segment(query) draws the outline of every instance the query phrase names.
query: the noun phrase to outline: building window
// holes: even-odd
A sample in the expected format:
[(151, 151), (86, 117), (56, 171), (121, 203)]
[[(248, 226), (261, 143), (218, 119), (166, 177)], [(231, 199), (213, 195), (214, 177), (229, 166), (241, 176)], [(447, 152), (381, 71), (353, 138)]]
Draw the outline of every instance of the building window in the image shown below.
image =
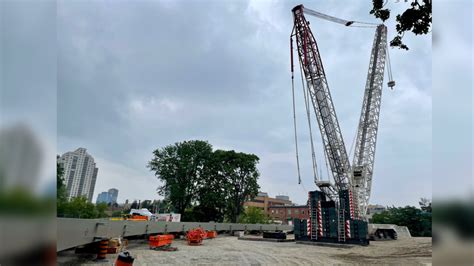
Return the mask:
[(299, 210), (297, 208), (294, 212), (295, 214), (299, 214)]
[(302, 210), (302, 214), (305, 214), (305, 212), (306, 211)]
[(287, 212), (288, 215), (291, 215), (291, 209), (288, 209)]

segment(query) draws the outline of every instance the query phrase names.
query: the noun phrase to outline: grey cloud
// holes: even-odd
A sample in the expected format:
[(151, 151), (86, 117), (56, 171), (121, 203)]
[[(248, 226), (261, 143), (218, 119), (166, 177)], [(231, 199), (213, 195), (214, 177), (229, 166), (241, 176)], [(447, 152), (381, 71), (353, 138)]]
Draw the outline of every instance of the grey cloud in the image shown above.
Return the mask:
[[(289, 73), (289, 35), (292, 26), (291, 9), (298, 2), (262, 1), (249, 2), (243, 1), (113, 2), (76, 2), (62, 1), (58, 7), (58, 122), (59, 148), (61, 152), (85, 145), (92, 154), (150, 176), (145, 166), (154, 148), (191, 138), (207, 139), (215, 146), (255, 153), (261, 158), (261, 186), (273, 195), (279, 192), (288, 194), (299, 203), (305, 203), (306, 194), (297, 183), (292, 126), (290, 78)], [(373, 30), (349, 29), (311, 18), (312, 27), (316, 35), (347, 146), (351, 144), (358, 121), (373, 35)], [(402, 93), (384, 91), (380, 135), (376, 163), (374, 202), (389, 203), (396, 195), (385, 186), (417, 167), (399, 156), (409, 151), (405, 141), (423, 139), (425, 131), (410, 137), (406, 126), (420, 123), (428, 131), (432, 120), (423, 118), (430, 111), (421, 111), (416, 101), (401, 101)], [(401, 80), (411, 80), (400, 84), (410, 84), (414, 90), (420, 90), (429, 97), (430, 69), (423, 68), (429, 63), (429, 41), (413, 38), (411, 53), (393, 52), (393, 73)], [(298, 113), (303, 176), (306, 189), (313, 189), (308, 136), (300, 85), (298, 85)], [(328, 13), (373, 21), (369, 14), (370, 3), (339, 7), (333, 2), (312, 3), (308, 1), (307, 6)], [(430, 144), (422, 141), (423, 150), (411, 159), (428, 167), (428, 161), (422, 156)], [(419, 196), (411, 194), (404, 199), (394, 199), (399, 204), (415, 203)], [(318, 162), (324, 165), (319, 135), (315, 133), (315, 139), (318, 149)], [(397, 111), (398, 124), (392, 125), (390, 113)], [(156, 184), (149, 184), (150, 191), (143, 194), (153, 197)], [(388, 172), (395, 167), (409, 167), (402, 175), (399, 171)], [(399, 189), (410, 191), (408, 184)]]

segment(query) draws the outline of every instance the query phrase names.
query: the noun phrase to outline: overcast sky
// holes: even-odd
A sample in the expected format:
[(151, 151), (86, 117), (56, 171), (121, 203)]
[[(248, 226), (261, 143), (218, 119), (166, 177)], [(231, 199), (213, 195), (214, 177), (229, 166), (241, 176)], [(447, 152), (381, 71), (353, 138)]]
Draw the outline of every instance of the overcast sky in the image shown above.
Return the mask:
[[(119, 189), (119, 201), (161, 198), (155, 193), (159, 182), (146, 167), (154, 149), (180, 141), (196, 139), (209, 141), (215, 148), (229, 149), (256, 154), (260, 159), (260, 189), (272, 195), (286, 194), (296, 203), (305, 204), (308, 190), (315, 190), (311, 172), (310, 145), (300, 85), (297, 81), (297, 102), (303, 186), (298, 185), (294, 147), (289, 64), (289, 36), (292, 26), (291, 8), (300, 2), (272, 1), (61, 1), (57, 10), (58, 154), (84, 147), (95, 159), (99, 169), (94, 201), (99, 193), (113, 187)], [(431, 197), (432, 154), (431, 145), (431, 37), (407, 34), (404, 39), (410, 51), (390, 50), (393, 75), (397, 85), (393, 92), (384, 85), (371, 202), (386, 205), (417, 205), (420, 197)], [(313, 32), (317, 40), (345, 143), (349, 152), (356, 131), (375, 29), (350, 28), (309, 17)], [(337, 1), (311, 1), (304, 6), (338, 17), (362, 21), (377, 22), (369, 13), (372, 1), (350, 1), (350, 5)], [(327, 178), (319, 133), (315, 135), (318, 162), (322, 167), (323, 175)], [(390, 3), (394, 13), (405, 7), (403, 2), (398, 4)], [(389, 39), (394, 37), (394, 25), (392, 20), (388, 25)]]

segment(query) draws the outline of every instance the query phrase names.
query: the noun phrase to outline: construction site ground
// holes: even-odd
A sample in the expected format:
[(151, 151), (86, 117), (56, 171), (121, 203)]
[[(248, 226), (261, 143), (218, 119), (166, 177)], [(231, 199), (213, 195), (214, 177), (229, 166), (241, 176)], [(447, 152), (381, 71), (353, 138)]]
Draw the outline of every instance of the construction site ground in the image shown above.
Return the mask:
[[(426, 265), (431, 264), (432, 249), (431, 238), (411, 238), (393, 241), (372, 241), (369, 246), (354, 246), (350, 248), (344, 248), (317, 246), (296, 244), (295, 242), (271, 242), (239, 240), (232, 236), (219, 236), (214, 239), (205, 240), (201, 246), (188, 246), (185, 240), (173, 240), (173, 246), (178, 248), (178, 251), (159, 251), (149, 250), (146, 240), (136, 240), (130, 241), (128, 249), (135, 258), (134, 265), (259, 265), (304, 265), (317, 264), (321, 265), (336, 264), (384, 264), (407, 265)], [(58, 265), (90, 265), (112, 265), (118, 255), (112, 254), (107, 255), (108, 262), (101, 263), (92, 261), (92, 255), (79, 257), (71, 251), (58, 254)]]

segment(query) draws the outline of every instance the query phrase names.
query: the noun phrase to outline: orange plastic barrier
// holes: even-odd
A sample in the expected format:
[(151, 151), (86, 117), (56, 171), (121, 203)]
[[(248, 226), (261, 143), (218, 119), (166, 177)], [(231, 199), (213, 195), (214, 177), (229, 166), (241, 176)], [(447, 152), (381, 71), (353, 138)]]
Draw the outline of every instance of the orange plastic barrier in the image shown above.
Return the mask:
[(149, 239), (149, 248), (152, 249), (166, 246), (171, 245), (172, 241), (174, 238), (174, 236), (170, 234), (166, 235), (160, 235), (150, 236)]
[(207, 231), (207, 235), (206, 237), (210, 239), (218, 237), (217, 236), (217, 232), (215, 231)]
[(142, 221), (147, 221), (148, 219), (148, 217), (147, 216), (137, 215), (132, 215), (132, 217), (127, 220)]

